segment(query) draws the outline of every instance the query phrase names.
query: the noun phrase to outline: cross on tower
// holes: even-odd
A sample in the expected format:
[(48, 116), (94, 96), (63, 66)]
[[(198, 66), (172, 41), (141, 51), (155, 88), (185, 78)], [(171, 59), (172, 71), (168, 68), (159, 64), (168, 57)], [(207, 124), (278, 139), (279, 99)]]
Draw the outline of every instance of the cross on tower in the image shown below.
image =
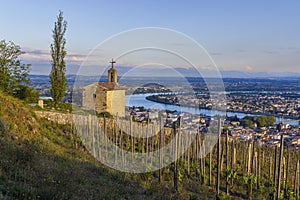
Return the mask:
[(110, 62), (113, 69), (113, 66), (114, 68), (113, 64), (116, 63), (112, 58), (112, 61)]

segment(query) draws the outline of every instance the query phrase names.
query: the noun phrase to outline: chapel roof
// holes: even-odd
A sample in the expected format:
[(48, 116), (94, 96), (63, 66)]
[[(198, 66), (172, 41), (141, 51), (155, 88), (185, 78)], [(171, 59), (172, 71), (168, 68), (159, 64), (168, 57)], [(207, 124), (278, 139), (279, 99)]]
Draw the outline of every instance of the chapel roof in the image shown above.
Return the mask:
[(126, 87), (122, 86), (119, 85), (119, 84), (112, 82), (98, 82), (98, 86), (99, 86), (105, 89), (110, 90), (126, 90)]

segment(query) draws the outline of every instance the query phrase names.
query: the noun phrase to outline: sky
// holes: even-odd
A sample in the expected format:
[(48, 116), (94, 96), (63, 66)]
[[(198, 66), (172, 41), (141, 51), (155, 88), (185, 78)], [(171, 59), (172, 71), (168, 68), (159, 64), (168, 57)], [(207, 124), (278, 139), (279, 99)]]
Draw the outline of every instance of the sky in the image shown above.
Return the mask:
[[(68, 53), (67, 60), (68, 73), (75, 73), (91, 51), (101, 43), (112, 36), (131, 29), (146, 27), (157, 27), (174, 30), (184, 34), (199, 43), (208, 53), (219, 69), (225, 71), (237, 70), (245, 72), (287, 72), (300, 73), (299, 63), (300, 59), (300, 1), (274, 1), (268, 0), (262, 1), (258, 0), (248, 1), (209, 1), (143, 0), (111, 0), (103, 1), (99, 0), (73, 1), (50, 0), (41, 1), (1, 0), (0, 25), (0, 39), (13, 42), (21, 46), (26, 53), (22, 57), (23, 62), (32, 64), (32, 74), (48, 74), (51, 68), (50, 59), (50, 45), (52, 41), (52, 32), (59, 10), (63, 11), (64, 18), (68, 23), (66, 38), (67, 42), (66, 47)], [(137, 64), (133, 56), (129, 56), (126, 63), (120, 60), (119, 65), (140, 65), (144, 62), (141, 58)], [(129, 42), (119, 42), (120, 49), (126, 49)], [(160, 63), (164, 63), (165, 58), (161, 57)], [(144, 35), (137, 35), (138, 38)]]

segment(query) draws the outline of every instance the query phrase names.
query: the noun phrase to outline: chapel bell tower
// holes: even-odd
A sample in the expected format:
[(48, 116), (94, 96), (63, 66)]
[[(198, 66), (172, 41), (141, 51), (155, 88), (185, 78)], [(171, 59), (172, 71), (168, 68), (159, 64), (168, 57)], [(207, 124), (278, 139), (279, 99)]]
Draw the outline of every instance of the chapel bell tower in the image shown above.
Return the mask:
[(108, 82), (112, 82), (117, 84), (118, 82), (117, 78), (118, 76), (117, 71), (114, 67), (114, 65), (113, 67), (114, 63), (117, 63), (112, 59), (113, 60), (109, 63), (111, 63), (111, 67), (108, 71)]

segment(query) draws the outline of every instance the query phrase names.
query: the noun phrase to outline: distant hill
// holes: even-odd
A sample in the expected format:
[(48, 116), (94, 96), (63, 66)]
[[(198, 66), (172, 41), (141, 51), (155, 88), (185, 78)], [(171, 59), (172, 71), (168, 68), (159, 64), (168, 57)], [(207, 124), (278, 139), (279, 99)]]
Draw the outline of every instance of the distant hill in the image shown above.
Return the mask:
[(143, 86), (143, 87), (156, 88), (160, 88), (165, 87), (163, 85), (155, 83), (148, 83), (144, 85)]
[(284, 78), (295, 77), (300, 78), (300, 73), (282, 72), (248, 72), (233, 70), (229, 70), (231, 71), (221, 71), (221, 74), (223, 78)]
[[(300, 78), (300, 73), (290, 72), (257, 72), (251, 71), (251, 72), (236, 70), (221, 70), (217, 73), (213, 71), (209, 70), (202, 70), (200, 75), (195, 69), (181, 68), (174, 68), (178, 73), (178, 74), (182, 75), (186, 77), (204, 77), (209, 78), (218, 76), (218, 73), (223, 78), (289, 78), (291, 77), (296, 78)], [(148, 78), (167, 77), (175, 77), (168, 73), (165, 69), (155, 69), (155, 74), (153, 74), (153, 70), (148, 69), (147, 71), (140, 71), (141, 74), (136, 76), (137, 77), (131, 76), (122, 77), (122, 78), (129, 79), (133, 78), (138, 79), (142, 79), (146, 77)], [(82, 80), (89, 80), (92, 82), (101, 79), (101, 81), (107, 81), (106, 73), (100, 77), (100, 73), (99, 75), (91, 74), (93, 75), (81, 76)], [(126, 73), (133, 68), (128, 67), (118, 66), (119, 77)], [(38, 79), (43, 77), (45, 81), (48, 80), (49, 82), (49, 75), (43, 75), (33, 74), (29, 76), (33, 79)], [(68, 74), (66, 79), (74, 80), (77, 74)]]

